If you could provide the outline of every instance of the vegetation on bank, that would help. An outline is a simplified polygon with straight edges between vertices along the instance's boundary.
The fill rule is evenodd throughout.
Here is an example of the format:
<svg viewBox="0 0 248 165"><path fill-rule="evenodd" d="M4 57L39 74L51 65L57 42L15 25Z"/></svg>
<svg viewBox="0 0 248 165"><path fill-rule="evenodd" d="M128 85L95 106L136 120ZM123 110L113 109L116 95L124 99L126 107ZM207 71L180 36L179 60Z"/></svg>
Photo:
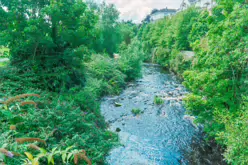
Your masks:
<svg viewBox="0 0 248 165"><path fill-rule="evenodd" d="M171 69L184 79L184 84L191 92L185 100L188 112L197 117L196 122L204 124L205 131L211 138L215 138L219 144L226 148L224 156L227 162L231 164L248 164L248 133L247 128L248 100L247 96L248 92L248 50L248 6L247 1L241 0L225 1L227 0L217 0L218 5L211 10L212 11L199 9L193 7L181 12L170 18L166 18L153 24L144 24L140 30L138 36L142 41L147 60L151 60ZM195 51L194 57L190 59L181 52L184 51Z"/></svg>
<svg viewBox="0 0 248 165"><path fill-rule="evenodd" d="M10 56L9 55L9 49L5 47L0 47L0 59L3 58Z"/></svg>
<svg viewBox="0 0 248 165"><path fill-rule="evenodd" d="M119 14L113 5L88 3L76 0L46 1L14 1L1 0L0 15L0 44L10 49L10 64L0 67L0 164L4 162L9 165L25 164L104 164L105 157L113 146L118 144L117 135L106 130L106 124L100 113L99 101L102 96L120 93L127 81L132 81L140 75L143 53L139 41L134 37L138 27L130 22L118 22ZM121 54L119 59L112 58L114 52ZM3 6L8 8L4 10Z"/></svg>

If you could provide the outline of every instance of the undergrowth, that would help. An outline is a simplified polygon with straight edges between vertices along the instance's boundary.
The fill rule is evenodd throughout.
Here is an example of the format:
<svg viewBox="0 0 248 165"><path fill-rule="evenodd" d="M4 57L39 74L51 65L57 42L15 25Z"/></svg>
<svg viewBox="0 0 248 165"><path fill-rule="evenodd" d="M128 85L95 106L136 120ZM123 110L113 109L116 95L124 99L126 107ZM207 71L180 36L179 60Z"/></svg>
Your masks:
<svg viewBox="0 0 248 165"><path fill-rule="evenodd" d="M14 153L18 153L19 156L8 157L2 153L3 161L8 164L20 164L25 156L25 151L33 155L37 155L38 153L29 148L30 143L17 144L16 138L36 138L43 139L46 144L38 142L34 144L48 151L59 148L61 151L72 145L75 150L85 150L88 156L94 164L104 164L104 160L107 153L113 146L118 144L117 135L106 130L106 124L100 112L100 98L105 95L111 95L120 93L126 82L125 80L130 80L135 78L130 75L132 71L140 75L140 65L137 69L132 63L140 63L142 58L137 58L138 62L130 58L130 62L124 53L122 58L127 58L123 62L115 60L107 56L101 55L93 55L91 60L84 62L85 68L85 80L84 87L80 86L76 86L72 87L68 90L61 88L59 93L48 90L50 88L42 88L47 84L41 78L41 76L36 74L31 71L23 73L22 70L13 66L9 66L0 69L1 74L0 91L0 97L2 101L0 112L0 130L1 134L0 141L0 147ZM63 159L59 158L58 154L53 156L54 161L58 164L62 163ZM49 164L45 156L39 159L40 164ZM69 163L73 163L73 157L71 157ZM40 95L33 95L29 93L36 93ZM31 96L40 96L40 98L36 97ZM133 78L126 78L129 76Z"/></svg>

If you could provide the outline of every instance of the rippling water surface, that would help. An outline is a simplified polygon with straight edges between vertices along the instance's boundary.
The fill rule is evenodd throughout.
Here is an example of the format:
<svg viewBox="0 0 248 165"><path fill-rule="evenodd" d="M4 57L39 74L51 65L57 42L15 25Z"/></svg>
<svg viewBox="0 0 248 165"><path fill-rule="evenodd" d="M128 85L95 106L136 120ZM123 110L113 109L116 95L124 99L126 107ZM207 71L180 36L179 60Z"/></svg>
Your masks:
<svg viewBox="0 0 248 165"><path fill-rule="evenodd" d="M187 93L184 87L176 79L173 75L161 72L161 67L154 65L145 65L143 69L143 78L142 78L131 84L125 89L121 95L114 97L107 97L103 99L101 106L101 110L112 131L118 131L120 141L122 145L112 150L107 158L107 162L111 165L152 165L181 164L187 164L182 155L182 150L190 150L190 143L196 129L189 120L185 119L185 111L181 101L182 97ZM157 95L165 100L164 105L154 105L154 99ZM143 113L136 116L132 113L132 109L140 109ZM122 104L117 108L116 104Z"/></svg>

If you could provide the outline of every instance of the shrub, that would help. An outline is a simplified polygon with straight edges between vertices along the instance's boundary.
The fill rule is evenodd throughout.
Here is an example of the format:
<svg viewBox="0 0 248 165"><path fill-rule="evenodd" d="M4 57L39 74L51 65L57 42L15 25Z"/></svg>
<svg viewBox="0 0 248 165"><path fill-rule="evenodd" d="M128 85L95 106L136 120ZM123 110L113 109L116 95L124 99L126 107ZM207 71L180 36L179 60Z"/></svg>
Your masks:
<svg viewBox="0 0 248 165"><path fill-rule="evenodd" d="M118 67L122 73L124 73L127 77L126 76L126 81L130 81L135 79L141 76L141 72L143 56L144 56L143 50L141 46L141 43L136 39L134 39L128 47L124 48L119 52L121 57L120 58L117 63L118 63Z"/></svg>
<svg viewBox="0 0 248 165"><path fill-rule="evenodd" d="M90 62L86 63L86 67L87 77L88 78L92 79L93 78L98 80L101 81L101 86L102 92L101 90L100 96L106 95L109 94L118 94L122 89L125 85L125 81L126 75L120 71L118 67L119 67L117 62L106 55L107 56L97 55L93 55Z"/></svg>
<svg viewBox="0 0 248 165"><path fill-rule="evenodd" d="M248 155L247 150L248 146L247 141L248 143L248 110L244 109L237 118L231 120L230 116L227 116L226 127L226 131L218 134L219 137L224 139L227 149L225 155L226 160L231 164L248 164L248 158L247 160ZM248 108L248 102L246 101L244 108Z"/></svg>
<svg viewBox="0 0 248 165"><path fill-rule="evenodd" d="M181 52L177 50L173 49L171 53L169 59L170 59L169 64L169 66L170 70L177 74L178 76L182 77L182 75L186 69L187 70L190 69L191 65L192 65L193 57L189 57L189 55L185 52Z"/></svg>
<svg viewBox="0 0 248 165"><path fill-rule="evenodd" d="M167 49L162 47L158 47L154 49L156 50L155 51L153 56L152 61L157 63L165 67L169 67L169 58L171 50L169 49Z"/></svg>
<svg viewBox="0 0 248 165"><path fill-rule="evenodd" d="M43 81L45 85L50 85L49 88L54 91L64 87L68 88L79 85L83 85L84 79L82 60L88 49L91 45L95 35L94 33L94 29L97 19L96 15L91 11L88 8L85 2L75 1L65 1L65 0L57 2L53 1L45 1L41 3L37 1L27 2L21 4L14 0L13 3L9 3L3 0L2 5L8 7L8 12L1 10L4 14L0 15L0 19L5 16L6 18L2 24L3 29L0 33L1 39L1 44L7 45L10 50L10 56L11 64L23 69L22 72L31 71L35 74L40 75L40 81ZM15 26L10 26L10 22L20 22ZM21 17L16 17L17 14ZM23 10L19 10L20 7Z"/></svg>
<svg viewBox="0 0 248 165"><path fill-rule="evenodd" d="M80 108L82 103L76 100L80 100L81 95L74 94L68 95L69 94L57 96L50 93L43 92L39 98L33 100L38 103L37 108L31 106L23 107L13 106L10 108L17 109L13 111L0 109L1 122L0 123L0 130L1 134L0 141L0 146L3 146L10 151L16 152L22 155L25 152L29 151L26 144L15 144L15 138L32 137L40 138L45 140L48 146L41 145L49 150L56 147L65 149L69 146L76 146L76 149L85 149L92 161L97 163L104 161L104 156L115 142L117 140L115 135L103 129L106 128L104 120L101 116L99 110L93 112L86 109L84 111ZM8 164L20 164L21 157L14 157L13 159L9 158L5 158L5 162ZM9 125L15 125L16 129L14 130L9 130ZM56 163L60 163L59 159L55 158Z"/></svg>

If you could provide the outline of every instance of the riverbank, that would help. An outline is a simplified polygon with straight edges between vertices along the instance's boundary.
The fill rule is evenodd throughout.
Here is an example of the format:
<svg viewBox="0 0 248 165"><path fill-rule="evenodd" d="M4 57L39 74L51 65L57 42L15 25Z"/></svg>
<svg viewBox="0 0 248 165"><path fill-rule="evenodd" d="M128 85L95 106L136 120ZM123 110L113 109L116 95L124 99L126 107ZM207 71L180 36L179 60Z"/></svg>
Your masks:
<svg viewBox="0 0 248 165"><path fill-rule="evenodd" d="M107 130L107 127L103 117L100 113L99 100L106 95L115 95L121 93L127 82L134 79L140 75L142 65L141 56L134 44L128 45L131 47L122 51L122 55L120 59L116 60L105 55L94 55L86 61L81 61L80 68L77 70L79 75L70 75L64 67L60 68L65 74L58 73L58 69L54 74L49 70L37 70L33 68L23 71L23 68L10 64L0 68L0 73L1 77L0 82L0 134L0 157L3 153L3 159L0 159L0 164L5 163L9 165L23 164L24 161L31 162L28 156L32 155L40 164L48 164L46 157L50 156L54 160L55 164L64 164L65 160L61 159L63 154L67 153L67 164L75 164L78 155L84 155L84 159L78 160L83 164L104 164L105 158L111 149L118 144L118 140L116 134ZM10 157L4 153L7 152L14 155ZM39 156L46 149L46 154ZM134 57L134 50L137 54ZM54 151L58 154L53 155ZM38 150L42 147L44 150ZM72 84L74 82L79 84Z"/></svg>
<svg viewBox="0 0 248 165"><path fill-rule="evenodd" d="M248 145L248 125L247 121L248 117L248 99L247 95L248 91L248 85L247 80L248 76L247 31L248 22L247 11L247 3L243 0L239 1L218 1L215 7L210 11L198 8L192 7L180 12L169 18L162 19L152 24L145 24L141 27L139 36L143 43L143 47L148 55L154 53L150 59L173 71L183 79L183 85L191 92L184 100L188 113L193 116L197 117L195 121L200 124L204 125L204 131L207 135L207 139L213 139L226 150L223 154L227 163L232 164L248 164L248 157L247 153ZM195 55L190 55L188 59L184 57L185 51L193 51Z"/></svg>

